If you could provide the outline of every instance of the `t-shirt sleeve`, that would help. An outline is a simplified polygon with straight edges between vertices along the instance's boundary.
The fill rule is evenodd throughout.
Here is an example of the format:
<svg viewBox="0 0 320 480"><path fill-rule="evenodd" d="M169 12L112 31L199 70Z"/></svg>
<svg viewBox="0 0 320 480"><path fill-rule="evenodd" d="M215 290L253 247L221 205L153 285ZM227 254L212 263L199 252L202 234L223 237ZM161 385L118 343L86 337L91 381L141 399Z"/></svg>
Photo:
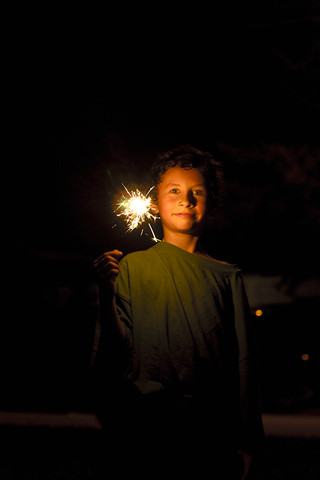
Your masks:
<svg viewBox="0 0 320 480"><path fill-rule="evenodd" d="M249 305L241 272L237 272L231 279L232 294L234 307L235 328L238 342L239 356L240 398L241 431L240 446L242 450L253 454L259 447L263 438L263 431L259 400L256 349L255 337Z"/></svg>

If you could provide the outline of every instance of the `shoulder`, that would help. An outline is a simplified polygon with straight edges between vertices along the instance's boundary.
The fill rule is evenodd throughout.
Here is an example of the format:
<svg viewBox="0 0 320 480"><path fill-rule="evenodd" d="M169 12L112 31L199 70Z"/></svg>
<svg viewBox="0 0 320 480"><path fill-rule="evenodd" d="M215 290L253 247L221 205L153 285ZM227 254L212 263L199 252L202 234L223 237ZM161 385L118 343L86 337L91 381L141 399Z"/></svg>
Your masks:
<svg viewBox="0 0 320 480"><path fill-rule="evenodd" d="M237 264L233 264L226 261L216 259L210 255L205 252L201 252L196 254L199 264L204 266L211 271L215 271L222 275L230 275L235 274L242 271Z"/></svg>
<svg viewBox="0 0 320 480"><path fill-rule="evenodd" d="M232 265L228 262L220 260L218 260L214 258L211 257L209 258L215 262L219 263L219 264L231 266Z"/></svg>
<svg viewBox="0 0 320 480"><path fill-rule="evenodd" d="M208 258L209 265L211 261L211 263L216 269L222 273L227 274L235 274L240 273L242 272L240 267L236 264L232 264L228 262L220 260L210 257L211 258Z"/></svg>

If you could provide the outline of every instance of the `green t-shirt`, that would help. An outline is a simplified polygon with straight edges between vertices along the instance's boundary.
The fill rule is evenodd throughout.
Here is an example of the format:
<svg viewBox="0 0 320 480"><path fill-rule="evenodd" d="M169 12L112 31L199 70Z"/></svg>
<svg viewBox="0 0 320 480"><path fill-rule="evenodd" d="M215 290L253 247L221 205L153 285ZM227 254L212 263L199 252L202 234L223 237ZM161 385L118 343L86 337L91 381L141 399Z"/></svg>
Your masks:
<svg viewBox="0 0 320 480"><path fill-rule="evenodd" d="M120 274L116 284L116 295L119 314L126 327L128 344L132 347L132 360L128 374L129 378L143 394L158 391L164 388L176 388L186 393L194 393L194 389L205 388L204 382L213 388L222 370L246 362L249 354L247 334L249 318L249 310L240 269L236 265L225 264L187 252L169 243L161 242L147 250L129 254L121 262Z"/></svg>
<svg viewBox="0 0 320 480"><path fill-rule="evenodd" d="M122 259L120 273L116 282L116 299L119 315L126 329L127 343L130 355L127 377L141 393L145 394L167 390L211 399L213 409L231 424L237 423L240 429L241 445L244 450L250 451L254 449L255 441L263 435L258 400L255 355L255 345L253 339L250 312L241 271L236 265L226 264L190 253L166 242L160 242L147 250L131 253Z"/></svg>
<svg viewBox="0 0 320 480"><path fill-rule="evenodd" d="M166 391L188 395L205 400L206 408L212 412L226 431L237 431L236 435L239 439L239 447L246 451L253 451L263 437L263 432L259 407L255 359L255 345L252 334L251 317L241 271L236 265L225 264L187 252L166 242L161 242L146 250L129 254L121 260L120 272L116 282L116 301L119 314L126 330L128 362L125 378L144 395ZM104 378L105 353L110 349L99 334L95 364ZM120 361L117 351L116 358Z"/></svg>
<svg viewBox="0 0 320 480"><path fill-rule="evenodd" d="M259 406L255 356L255 344L252 333L251 317L241 271L236 265L225 264L187 252L169 243L161 242L146 250L129 254L121 260L120 272L116 282L116 301L119 314L126 330L125 351L114 346L108 330L103 331L98 321L92 362L94 378L99 391L97 408L102 419L105 415L105 401L106 379L110 385L112 396L114 387L122 391L119 381L125 367L125 386L132 384L135 388L125 392L140 391L139 399L150 399L157 392L169 392L169 398L178 399L182 393L200 400L196 402L210 422L219 441L223 435L236 440L238 448L251 453L260 449L263 431Z"/></svg>
<svg viewBox="0 0 320 480"><path fill-rule="evenodd" d="M261 429L254 358L255 345L252 338L251 317L241 271L236 265L226 264L187 252L169 243L161 242L147 250L131 253L122 259L120 271L116 284L116 298L119 315L126 329L130 360L127 373L128 380L134 384L141 393L145 394L166 390L212 399L213 409L225 412L230 421L239 421L243 448L251 450L257 434Z"/></svg>

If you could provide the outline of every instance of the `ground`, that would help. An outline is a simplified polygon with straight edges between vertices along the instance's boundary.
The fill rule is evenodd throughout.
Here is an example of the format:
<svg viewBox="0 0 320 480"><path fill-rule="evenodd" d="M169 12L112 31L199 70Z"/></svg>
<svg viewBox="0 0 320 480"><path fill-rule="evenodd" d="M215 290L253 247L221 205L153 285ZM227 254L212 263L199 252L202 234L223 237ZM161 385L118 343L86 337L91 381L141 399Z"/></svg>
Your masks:
<svg viewBox="0 0 320 480"><path fill-rule="evenodd" d="M115 478L114 472L108 471L108 448L103 444L101 430L89 428L59 427L58 428L40 427L0 426L0 433L2 437L2 456L0 466L0 480L98 480L104 478ZM262 459L258 462L254 479L259 480L315 480L320 478L320 459L318 454L320 449L320 439L314 439L266 437L264 453ZM105 474L101 474L101 466L103 465Z"/></svg>

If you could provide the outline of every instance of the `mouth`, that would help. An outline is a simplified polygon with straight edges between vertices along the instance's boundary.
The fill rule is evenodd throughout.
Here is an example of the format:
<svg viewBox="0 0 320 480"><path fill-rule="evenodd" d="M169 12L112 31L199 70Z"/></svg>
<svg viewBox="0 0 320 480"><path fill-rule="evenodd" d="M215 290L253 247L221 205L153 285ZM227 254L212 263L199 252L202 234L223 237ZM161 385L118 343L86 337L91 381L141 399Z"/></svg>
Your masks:
<svg viewBox="0 0 320 480"><path fill-rule="evenodd" d="M176 216L180 218L193 218L194 216L193 214L187 213L176 213L178 214L173 214Z"/></svg>

